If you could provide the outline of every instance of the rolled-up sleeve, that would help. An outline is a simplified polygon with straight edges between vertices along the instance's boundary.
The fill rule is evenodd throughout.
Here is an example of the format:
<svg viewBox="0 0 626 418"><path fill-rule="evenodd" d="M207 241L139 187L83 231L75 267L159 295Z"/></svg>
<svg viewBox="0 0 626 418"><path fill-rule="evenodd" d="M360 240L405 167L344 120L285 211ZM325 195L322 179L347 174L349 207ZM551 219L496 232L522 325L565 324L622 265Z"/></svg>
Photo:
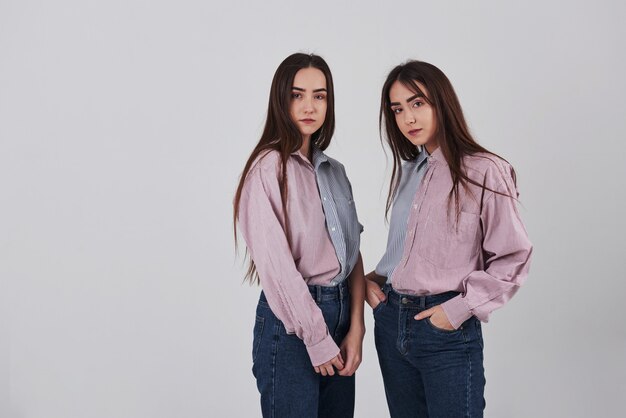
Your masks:
<svg viewBox="0 0 626 418"><path fill-rule="evenodd" d="M473 315L483 322L487 322L491 312L502 306L513 297L528 275L532 250L532 246L518 211L517 200L509 196L517 196L517 191L509 168L504 170L495 168L487 173L486 183L498 184L496 191L510 195L506 196L487 191L484 198L480 217L483 231L482 249L485 269L471 272L463 281L464 293L446 302L442 306L451 324L456 328Z"/></svg>
<svg viewBox="0 0 626 418"><path fill-rule="evenodd" d="M296 267L293 256L286 237L285 222L277 173L275 167L257 164L247 175L241 197L239 209L239 227L257 271L266 297L273 312L283 323L288 332L294 332L304 342L313 366L318 366L330 360L339 353L339 349L329 332L321 311L312 298L306 283Z"/></svg>

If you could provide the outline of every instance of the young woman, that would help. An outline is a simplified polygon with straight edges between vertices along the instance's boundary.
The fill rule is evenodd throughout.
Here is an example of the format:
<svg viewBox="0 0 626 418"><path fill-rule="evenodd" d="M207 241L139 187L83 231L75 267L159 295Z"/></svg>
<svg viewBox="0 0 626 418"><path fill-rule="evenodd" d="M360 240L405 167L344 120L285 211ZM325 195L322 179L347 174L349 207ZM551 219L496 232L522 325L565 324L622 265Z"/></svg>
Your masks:
<svg viewBox="0 0 626 418"><path fill-rule="evenodd" d="M392 69L382 89L380 116L381 129L392 151L394 163L387 204L387 214L392 207L389 233L386 251L375 270L367 275L367 301L374 309L376 345L391 417L482 417L485 404L484 397L483 343L480 322L486 322L490 313L504 304L512 297L527 277L532 248L516 207L518 197L514 170L506 161L477 144L470 134L457 97L448 79L436 66L423 62L411 61Z"/></svg>
<svg viewBox="0 0 626 418"><path fill-rule="evenodd" d="M359 246L362 227L358 221L350 184L343 166L322 152L329 146L334 130L334 95L332 77L326 62L320 56L297 53L286 58L277 69L271 86L267 119L262 136L245 165L234 200L234 220L239 226L251 258L247 279L260 281L263 289L257 306L253 345L253 370L261 396L263 417L352 417L354 412L354 372L360 364L364 331L363 307L365 284Z"/></svg>

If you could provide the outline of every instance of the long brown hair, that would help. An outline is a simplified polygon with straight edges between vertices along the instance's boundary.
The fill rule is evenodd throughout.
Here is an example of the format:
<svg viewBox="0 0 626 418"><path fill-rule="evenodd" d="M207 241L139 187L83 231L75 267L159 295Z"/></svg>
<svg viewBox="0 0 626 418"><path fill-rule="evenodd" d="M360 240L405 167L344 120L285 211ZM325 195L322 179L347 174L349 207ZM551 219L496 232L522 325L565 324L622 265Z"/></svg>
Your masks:
<svg viewBox="0 0 626 418"><path fill-rule="evenodd" d="M246 177L255 161L264 151L275 150L279 152L281 157L281 164L279 176L279 182L283 211L285 215L286 234L289 242L287 203L288 187L286 166L290 155L302 147L303 139L299 129L290 117L290 108L293 83L296 73L300 70L306 68L316 68L324 74L326 81L327 99L327 106L324 124L311 137L311 144L323 150L329 146L335 129L334 104L334 91L332 77L329 67L323 58L314 54L295 53L287 57L278 67L273 78L270 91L266 123L260 139L254 148L245 165L239 181L234 200L233 223L235 245L237 245L237 230L236 225L238 220L240 200ZM254 263L250 258L248 270L244 278L252 283L259 280Z"/></svg>
<svg viewBox="0 0 626 418"><path fill-rule="evenodd" d="M503 194L481 184L467 176L463 163L463 156L482 153L501 158L478 144L470 133L458 98L449 80L439 68L426 62L412 60L397 66L390 72L382 88L381 103L379 118L379 125L381 140L385 137L393 155L393 166L385 212L387 216L401 180L401 161L413 160L419 153L419 149L404 136L397 125L391 105L389 93L393 84L398 81L413 92L418 94L434 108L436 125L435 138L448 165L451 173L453 184L450 194L450 198L454 197L457 215L459 211L459 184L466 190L469 183L499 194ZM421 90L416 82L421 83L428 92L428 96ZM515 171L512 175L515 183Z"/></svg>

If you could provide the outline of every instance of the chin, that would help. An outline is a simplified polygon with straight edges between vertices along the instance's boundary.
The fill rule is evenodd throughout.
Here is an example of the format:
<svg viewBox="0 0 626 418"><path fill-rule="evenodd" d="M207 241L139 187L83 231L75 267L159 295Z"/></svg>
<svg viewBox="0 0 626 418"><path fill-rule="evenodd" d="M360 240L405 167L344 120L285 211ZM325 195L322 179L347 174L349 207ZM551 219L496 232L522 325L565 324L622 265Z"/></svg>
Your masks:
<svg viewBox="0 0 626 418"><path fill-rule="evenodd" d="M427 141L413 140L407 138L413 145L418 146L424 146Z"/></svg>
<svg viewBox="0 0 626 418"><path fill-rule="evenodd" d="M301 133L304 135L311 135L318 131L321 127L314 128L310 128L306 127L308 128L301 130Z"/></svg>

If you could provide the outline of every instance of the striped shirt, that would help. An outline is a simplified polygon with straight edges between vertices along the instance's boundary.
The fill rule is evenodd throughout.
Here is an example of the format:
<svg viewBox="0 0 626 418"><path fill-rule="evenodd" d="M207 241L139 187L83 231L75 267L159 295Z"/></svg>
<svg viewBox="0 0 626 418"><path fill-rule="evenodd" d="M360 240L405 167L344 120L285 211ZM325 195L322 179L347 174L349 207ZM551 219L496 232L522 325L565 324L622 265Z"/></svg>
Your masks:
<svg viewBox="0 0 626 418"><path fill-rule="evenodd" d="M286 163L288 191L287 199L288 217L284 214L279 184L281 160L278 151L270 151L262 155L254 162L245 179L239 207L239 225L251 257L254 262L266 297L272 311L283 323L287 332L294 333L303 340L313 365L317 366L331 360L340 350L329 333L321 311L311 296L307 285L334 286L347 278L357 261L362 227L358 221L350 184L346 176L344 167L337 161L328 157L319 150L313 148L313 165L298 151L293 153Z"/></svg>
<svg viewBox="0 0 626 418"><path fill-rule="evenodd" d="M318 187L326 220L326 226L332 241L341 269L338 275L331 280L330 285L337 285L347 278L356 264L359 255L360 237L363 227L358 220L350 183L348 179L343 165L325 154L318 147L313 147L312 158L317 180Z"/></svg>
<svg viewBox="0 0 626 418"><path fill-rule="evenodd" d="M528 277L532 248L517 207L518 194L511 165L497 156L484 153L463 156L463 167L468 177L481 186L471 183L458 189L459 211L450 201L450 191L453 185L452 173L439 147L427 159L426 171L412 203L407 223L407 232L401 259L393 273L391 284L395 291L415 295L430 295L453 291L460 294L441 305L453 328L459 328L463 322L473 316L484 322L488 322L489 314L509 301Z"/></svg>
<svg viewBox="0 0 626 418"><path fill-rule="evenodd" d="M419 186L424 176L426 170L427 152L423 146L422 150L414 160L402 163L401 180L393 201L386 251L376 267L375 272L379 275L387 278L387 283L391 282L392 275L403 254L410 208Z"/></svg>

